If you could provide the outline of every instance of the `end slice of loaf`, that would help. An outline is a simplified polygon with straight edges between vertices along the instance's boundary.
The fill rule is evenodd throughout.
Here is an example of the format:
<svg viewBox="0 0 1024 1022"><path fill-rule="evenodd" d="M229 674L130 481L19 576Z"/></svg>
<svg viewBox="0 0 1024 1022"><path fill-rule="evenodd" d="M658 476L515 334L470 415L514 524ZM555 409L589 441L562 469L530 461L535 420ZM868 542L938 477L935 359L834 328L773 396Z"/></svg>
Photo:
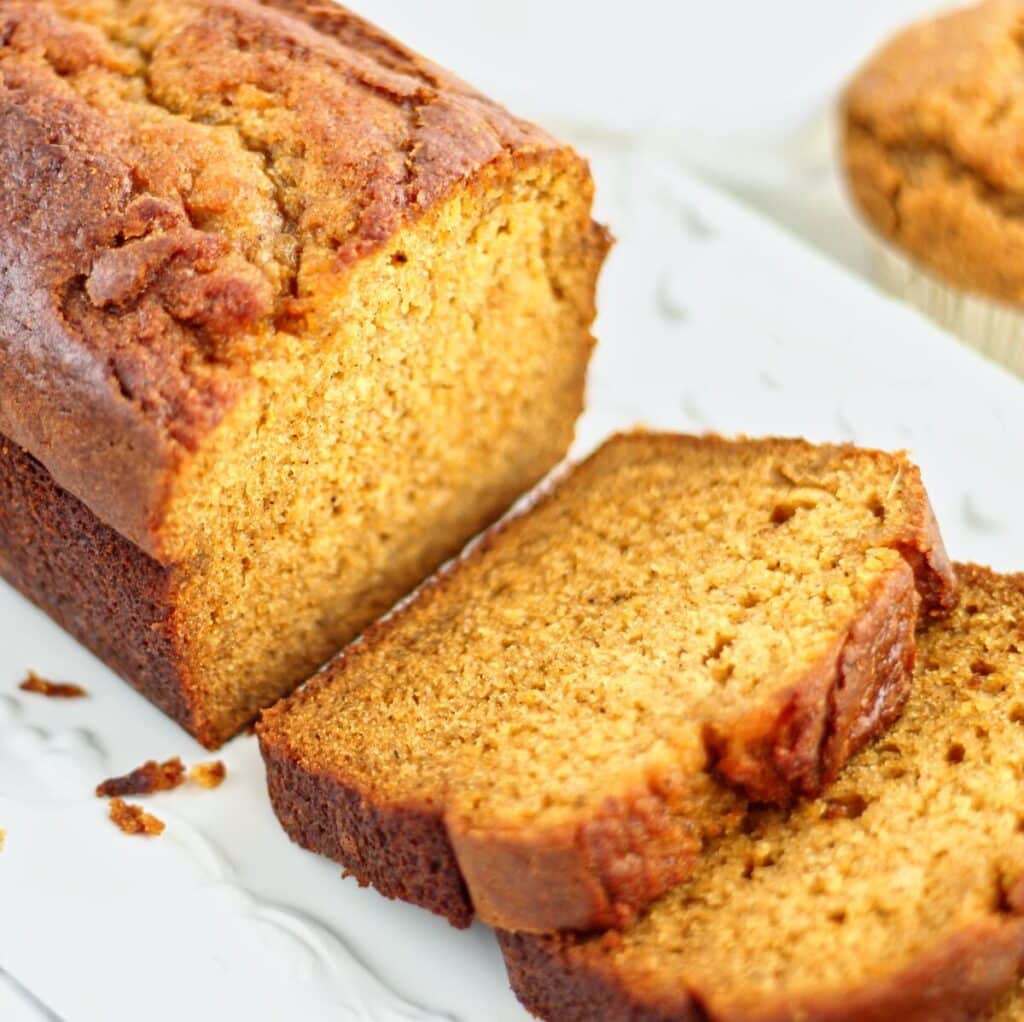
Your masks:
<svg viewBox="0 0 1024 1022"><path fill-rule="evenodd" d="M740 818L745 797L780 802L819 790L870 735L891 723L903 705L913 661L920 593L932 611L950 604L954 583L918 472L903 456L784 440L743 441L634 433L611 440L528 512L508 523L295 696L265 715L259 730L273 804L286 830L298 843L337 859L363 881L467 925L474 911L487 922L525 931L616 924L690 873L707 835L718 835Z"/></svg>
<svg viewBox="0 0 1024 1022"><path fill-rule="evenodd" d="M833 1022L934 1022L986 1018L1001 994L1000 1021L1024 1018L1024 999L1011 991L1024 965L1024 808L1020 789L1024 764L1024 575L999 576L980 568L962 567L960 607L949 619L931 623L919 638L919 661L907 709L893 729L855 759L821 801L803 803L789 813L775 809L753 812L745 826L707 851L692 881L668 892L626 932L593 937L502 935L512 985L528 1008L550 1022L591 1019L723 1022L811 1019Z"/></svg>

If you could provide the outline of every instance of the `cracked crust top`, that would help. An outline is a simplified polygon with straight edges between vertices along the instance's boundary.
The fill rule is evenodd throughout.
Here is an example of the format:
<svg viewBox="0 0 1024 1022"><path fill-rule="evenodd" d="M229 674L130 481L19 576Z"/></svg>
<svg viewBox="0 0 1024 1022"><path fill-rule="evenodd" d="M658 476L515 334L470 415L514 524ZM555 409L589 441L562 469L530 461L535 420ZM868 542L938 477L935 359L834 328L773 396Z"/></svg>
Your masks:
<svg viewBox="0 0 1024 1022"><path fill-rule="evenodd" d="M414 221L483 166L560 150L556 143L347 11L321 0L0 0L0 328L0 431L41 460L56 480L127 537L159 558L161 520L173 474L251 382L254 364L268 360L288 334L301 336L306 312L325 297L324 283Z"/></svg>
<svg viewBox="0 0 1024 1022"><path fill-rule="evenodd" d="M951 285L1014 304L1024 304L1024 111L1020 87L1024 70L1024 4L1018 0L993 0L910 27L882 48L849 84L844 103L844 160L852 196L871 224L893 243Z"/></svg>

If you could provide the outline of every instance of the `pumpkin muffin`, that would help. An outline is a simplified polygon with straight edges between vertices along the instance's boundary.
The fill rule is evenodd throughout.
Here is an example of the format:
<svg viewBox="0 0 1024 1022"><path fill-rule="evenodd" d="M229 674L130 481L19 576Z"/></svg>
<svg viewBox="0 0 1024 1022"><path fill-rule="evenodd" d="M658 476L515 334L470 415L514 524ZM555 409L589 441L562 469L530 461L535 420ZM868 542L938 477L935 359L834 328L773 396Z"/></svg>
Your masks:
<svg viewBox="0 0 1024 1022"><path fill-rule="evenodd" d="M979 350L1024 375L1024 79L1024 3L1013 0L992 0L914 25L893 39L868 61L849 85L843 101L843 159L849 189L856 204L877 235L876 262L881 282Z"/></svg>

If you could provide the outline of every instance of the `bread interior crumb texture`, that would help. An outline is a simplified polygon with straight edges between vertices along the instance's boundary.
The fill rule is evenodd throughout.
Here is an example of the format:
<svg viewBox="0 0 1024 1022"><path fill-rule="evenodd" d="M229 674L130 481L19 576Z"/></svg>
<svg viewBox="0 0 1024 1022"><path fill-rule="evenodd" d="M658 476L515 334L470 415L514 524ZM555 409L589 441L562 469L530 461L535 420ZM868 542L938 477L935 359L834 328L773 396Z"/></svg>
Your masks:
<svg viewBox="0 0 1024 1022"><path fill-rule="evenodd" d="M921 636L915 687L904 714L894 729L855 759L823 800L805 803L791 813L768 809L709 851L694 878L658 901L609 953L620 973L642 978L641 986L668 994L686 987L713 993L710 1008L756 1011L778 999L791 1001L826 992L862 989L923 959L948 936L978 927L977 940L1007 912L1019 912L1024 866L1024 820L1019 781L1024 764L1024 636L1020 616L1024 579L963 567L961 604L948 621L928 628ZM1017 999L998 1018L1021 1018Z"/></svg>
<svg viewBox="0 0 1024 1022"><path fill-rule="evenodd" d="M443 804L446 812L480 827L557 826L597 815L605 801L643 788L652 770L669 761L697 778L708 766L705 733L771 701L832 656L882 579L907 568L897 547L920 517L923 492L916 469L900 457L786 441L743 442L635 434L614 439L575 471L553 496L497 534L486 553L475 556L404 612L386 638L358 646L272 718L273 725L308 770L339 774L382 803Z"/></svg>

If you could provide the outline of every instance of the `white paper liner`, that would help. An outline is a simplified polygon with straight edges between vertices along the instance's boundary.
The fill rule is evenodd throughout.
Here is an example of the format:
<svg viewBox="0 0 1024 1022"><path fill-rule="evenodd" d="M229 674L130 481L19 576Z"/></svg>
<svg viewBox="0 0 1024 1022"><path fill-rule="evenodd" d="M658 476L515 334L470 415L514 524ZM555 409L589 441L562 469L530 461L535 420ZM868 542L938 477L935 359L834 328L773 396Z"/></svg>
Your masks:
<svg viewBox="0 0 1024 1022"><path fill-rule="evenodd" d="M1024 312L1008 305L952 288L920 268L905 255L880 240L872 240L872 255L875 272L880 284L888 291L912 304L930 318L980 352L1019 375L1024 377Z"/></svg>

